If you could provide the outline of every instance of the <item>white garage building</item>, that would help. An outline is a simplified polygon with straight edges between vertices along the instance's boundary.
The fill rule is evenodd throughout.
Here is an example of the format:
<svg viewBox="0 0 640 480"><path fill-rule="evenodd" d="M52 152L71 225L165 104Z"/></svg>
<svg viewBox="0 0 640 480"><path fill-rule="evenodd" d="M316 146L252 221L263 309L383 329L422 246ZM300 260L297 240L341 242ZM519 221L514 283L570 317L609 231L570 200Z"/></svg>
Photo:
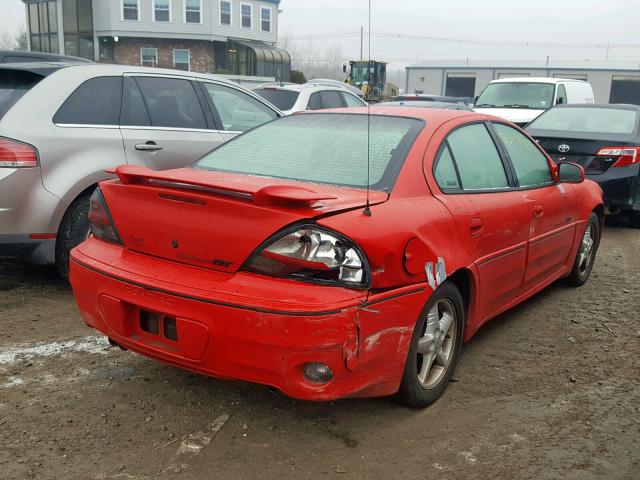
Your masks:
<svg viewBox="0 0 640 480"><path fill-rule="evenodd" d="M571 62L523 61L524 60L505 61L469 59L455 60L438 60L423 61L406 67L406 92L465 97L476 97L491 80L512 77L547 77L579 79L589 81L594 88L596 103L630 103L640 105L640 63L623 65L609 62L599 64L594 61Z"/></svg>

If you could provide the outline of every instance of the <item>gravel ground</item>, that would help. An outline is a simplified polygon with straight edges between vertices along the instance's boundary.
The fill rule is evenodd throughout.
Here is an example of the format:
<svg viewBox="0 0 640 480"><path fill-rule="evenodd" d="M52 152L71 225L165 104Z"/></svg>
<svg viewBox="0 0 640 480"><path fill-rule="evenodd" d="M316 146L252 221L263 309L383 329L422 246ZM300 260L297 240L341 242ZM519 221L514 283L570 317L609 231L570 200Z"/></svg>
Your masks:
<svg viewBox="0 0 640 480"><path fill-rule="evenodd" d="M255 478L424 479L640 479L640 230L610 227L605 235L591 280L579 290L555 285L487 325L466 345L452 384L440 401L422 412L403 408L392 398L313 403L294 401L262 386L211 379L187 373L108 346L105 340L83 324L74 306L69 288L57 278L53 269L28 266L0 258L0 478L13 479L251 479Z"/></svg>

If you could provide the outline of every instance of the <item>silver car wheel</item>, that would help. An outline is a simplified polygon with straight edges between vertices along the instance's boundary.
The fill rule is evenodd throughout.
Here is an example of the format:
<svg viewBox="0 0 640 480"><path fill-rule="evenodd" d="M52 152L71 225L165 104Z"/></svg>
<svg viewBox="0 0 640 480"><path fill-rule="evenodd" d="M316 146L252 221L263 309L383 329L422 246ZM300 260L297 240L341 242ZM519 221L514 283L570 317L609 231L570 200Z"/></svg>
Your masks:
<svg viewBox="0 0 640 480"><path fill-rule="evenodd" d="M424 332L418 341L417 354L417 363L418 379L423 388L432 388L442 379L453 357L456 342L457 326L456 310L452 302L447 299L442 299L437 301L428 313Z"/></svg>
<svg viewBox="0 0 640 480"><path fill-rule="evenodd" d="M591 264L595 251L594 247L595 243L594 235L595 235L593 223L589 223L586 229L581 242L580 247L578 261L578 266L579 274L581 275L585 274Z"/></svg>

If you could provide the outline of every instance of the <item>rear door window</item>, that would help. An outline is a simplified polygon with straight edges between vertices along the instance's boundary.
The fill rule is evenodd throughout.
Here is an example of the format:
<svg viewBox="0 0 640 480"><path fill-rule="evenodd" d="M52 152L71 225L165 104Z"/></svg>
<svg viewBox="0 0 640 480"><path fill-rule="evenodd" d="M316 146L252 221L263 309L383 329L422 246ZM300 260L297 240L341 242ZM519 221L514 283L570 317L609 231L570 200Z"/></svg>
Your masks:
<svg viewBox="0 0 640 480"><path fill-rule="evenodd" d="M553 180L547 159L529 139L518 131L511 127L501 124L494 124L495 131L505 147L515 170L516 176L520 187L534 187L552 184Z"/></svg>
<svg viewBox="0 0 640 480"><path fill-rule="evenodd" d="M252 96L237 89L218 84L205 82L203 85L212 102L213 106L219 117L219 121L225 131L243 132L274 119L278 116L276 112Z"/></svg>
<svg viewBox="0 0 640 480"><path fill-rule="evenodd" d="M459 128L449 135L447 142L454 160L457 166L461 182L462 189L471 191L496 190L508 188L509 184L503 162L486 126L482 124L473 124Z"/></svg>
<svg viewBox="0 0 640 480"><path fill-rule="evenodd" d="M54 124L89 125L104 125L115 126L119 125L122 91L122 77L98 77L86 81L82 84L66 99L53 118Z"/></svg>
<svg viewBox="0 0 640 480"><path fill-rule="evenodd" d="M136 79L152 126L157 127L192 129L206 129L207 125L202 105L199 100L192 82L188 80L156 77L137 77Z"/></svg>
<svg viewBox="0 0 640 480"><path fill-rule="evenodd" d="M346 106L346 102L342 98L341 92L335 91L330 91L329 90L320 92L322 100L322 104L324 109L337 108L341 108Z"/></svg>
<svg viewBox="0 0 640 480"><path fill-rule="evenodd" d="M16 70L0 70L0 119L8 112L11 107L35 85L42 80L42 76L28 72Z"/></svg>
<svg viewBox="0 0 640 480"><path fill-rule="evenodd" d="M342 92L327 90L325 91L316 92L311 95L308 105L308 110L318 110L336 108L342 108L347 105L342 96Z"/></svg>
<svg viewBox="0 0 640 480"><path fill-rule="evenodd" d="M131 77L125 77L124 82L124 100L121 119L121 125L126 126L151 126L151 122L147 110L146 106L139 88L135 79Z"/></svg>

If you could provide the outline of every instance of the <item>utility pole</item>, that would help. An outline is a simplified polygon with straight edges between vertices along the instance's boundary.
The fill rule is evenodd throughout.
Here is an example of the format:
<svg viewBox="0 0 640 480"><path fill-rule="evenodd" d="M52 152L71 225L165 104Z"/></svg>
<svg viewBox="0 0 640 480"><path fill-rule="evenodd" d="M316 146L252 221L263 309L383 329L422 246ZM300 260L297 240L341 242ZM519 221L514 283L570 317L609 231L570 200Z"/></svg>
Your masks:
<svg viewBox="0 0 640 480"><path fill-rule="evenodd" d="M363 61L363 52L364 34L364 28L365 27L361 26L361 34L360 57L360 61Z"/></svg>

